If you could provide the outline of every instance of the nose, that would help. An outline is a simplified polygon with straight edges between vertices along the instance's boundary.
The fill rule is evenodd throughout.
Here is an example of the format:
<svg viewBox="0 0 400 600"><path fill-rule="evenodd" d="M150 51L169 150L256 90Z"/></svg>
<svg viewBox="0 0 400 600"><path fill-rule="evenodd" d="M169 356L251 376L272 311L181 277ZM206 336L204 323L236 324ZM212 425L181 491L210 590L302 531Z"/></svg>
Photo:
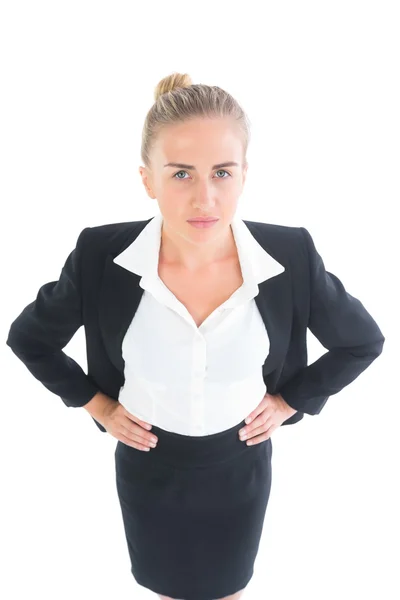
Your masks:
<svg viewBox="0 0 400 600"><path fill-rule="evenodd" d="M210 186L206 183L204 184L199 184L198 188L197 188L194 200L194 208L204 212L205 213L212 212L215 206L216 202L214 197L214 193Z"/></svg>

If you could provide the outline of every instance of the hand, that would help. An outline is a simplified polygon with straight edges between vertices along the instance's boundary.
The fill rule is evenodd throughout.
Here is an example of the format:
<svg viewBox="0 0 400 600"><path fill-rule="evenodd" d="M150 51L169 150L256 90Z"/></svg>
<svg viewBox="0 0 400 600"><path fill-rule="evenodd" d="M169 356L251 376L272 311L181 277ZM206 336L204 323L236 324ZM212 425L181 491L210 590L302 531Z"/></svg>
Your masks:
<svg viewBox="0 0 400 600"><path fill-rule="evenodd" d="M259 443L268 439L274 430L278 428L283 422L298 411L287 404L280 394L273 395L266 393L260 404L256 408L246 419L251 419L250 423L239 431L240 440L246 439L246 445L251 445ZM246 432L246 438L240 436L241 432Z"/></svg>
<svg viewBox="0 0 400 600"><path fill-rule="evenodd" d="M149 451L153 438L157 444L158 438L146 429L153 427L146 422L141 420L128 412L122 404L118 401L113 401L113 403L106 407L102 415L102 423L107 432L114 436L119 440L127 445L142 451Z"/></svg>

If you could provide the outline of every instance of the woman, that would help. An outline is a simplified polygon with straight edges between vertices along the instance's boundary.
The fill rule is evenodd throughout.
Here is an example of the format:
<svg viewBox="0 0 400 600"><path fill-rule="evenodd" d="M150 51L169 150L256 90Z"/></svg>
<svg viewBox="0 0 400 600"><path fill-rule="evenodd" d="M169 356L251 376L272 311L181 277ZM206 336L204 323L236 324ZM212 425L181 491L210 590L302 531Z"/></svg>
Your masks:
<svg viewBox="0 0 400 600"><path fill-rule="evenodd" d="M172 74L157 85L155 103L147 115L143 131L141 176L149 198L156 199L161 213L152 219L84 228L65 263L58 280L42 285L35 301L28 305L11 325L7 343L37 379L69 407L85 407L100 430L116 437L116 481L133 577L162 599L207 600L239 598L252 576L271 487L271 435L278 427L299 422L305 414L318 415L328 399L354 380L380 355L385 338L374 320L359 300L350 295L336 276L327 271L307 229L240 220L235 214L247 173L248 120L238 103L221 88L192 84L188 75ZM62 350L82 324L86 332L88 374ZM308 327L329 352L307 366L306 333Z"/></svg>

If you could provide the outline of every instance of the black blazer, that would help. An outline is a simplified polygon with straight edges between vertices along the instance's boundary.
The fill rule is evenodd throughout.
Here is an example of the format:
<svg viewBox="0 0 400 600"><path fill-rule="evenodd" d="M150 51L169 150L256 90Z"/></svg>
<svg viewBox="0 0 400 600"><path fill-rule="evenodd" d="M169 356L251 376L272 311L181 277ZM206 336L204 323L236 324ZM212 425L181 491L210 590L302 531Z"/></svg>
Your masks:
<svg viewBox="0 0 400 600"><path fill-rule="evenodd" d="M59 396L68 407L83 407L99 390L116 400L124 383L124 361L122 355L122 341L139 304L144 290L138 285L141 277L112 262L138 235L151 219L142 221L116 223L84 228L79 235L76 246L68 256L58 279L41 286L34 301L27 305L11 325L6 343L29 370L48 390ZM300 421L305 414L318 415L328 399L356 379L381 353L385 339L377 324L360 301L348 293L339 279L326 270L309 232L304 227L294 227L244 220L251 233L266 251L285 267L285 271L259 284L259 293L255 299L270 338L270 350L261 370L269 393L280 394L297 412L281 424L286 425ZM88 371L87 375L78 363L62 350L82 325L85 330ZM307 365L306 333L308 328L328 351L312 364ZM93 419L101 431L106 431L102 425Z"/></svg>

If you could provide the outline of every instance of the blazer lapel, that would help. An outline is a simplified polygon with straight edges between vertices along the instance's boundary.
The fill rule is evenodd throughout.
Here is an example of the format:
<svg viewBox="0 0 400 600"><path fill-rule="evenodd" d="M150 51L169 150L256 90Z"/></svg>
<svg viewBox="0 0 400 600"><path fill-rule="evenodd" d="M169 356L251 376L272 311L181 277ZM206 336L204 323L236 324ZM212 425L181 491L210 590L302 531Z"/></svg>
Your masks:
<svg viewBox="0 0 400 600"><path fill-rule="evenodd" d="M278 367L282 368L290 341L292 324L293 308L291 284L288 265L285 271L259 284L259 294L254 298L267 330L270 342L270 347L269 352L263 367L264 376L272 372Z"/></svg>
<svg viewBox="0 0 400 600"><path fill-rule="evenodd" d="M137 309L144 291L139 285L140 276L127 270L113 261L114 255L108 254L106 260L99 298L99 324L105 348L111 361L117 369L123 376L125 367L122 352L122 345L123 339Z"/></svg>
<svg viewBox="0 0 400 600"><path fill-rule="evenodd" d="M110 253L106 258L99 298L99 324L105 348L112 363L120 373L124 375L124 362L122 354L122 343L125 335L138 307L144 291L139 285L140 276L126 269L114 262L114 254ZM259 283L259 294L254 298L266 327L270 341L270 348L263 367L264 376L283 365L291 334L293 305L289 265L286 264L284 271ZM260 244L264 245L263 240L259 239Z"/></svg>

